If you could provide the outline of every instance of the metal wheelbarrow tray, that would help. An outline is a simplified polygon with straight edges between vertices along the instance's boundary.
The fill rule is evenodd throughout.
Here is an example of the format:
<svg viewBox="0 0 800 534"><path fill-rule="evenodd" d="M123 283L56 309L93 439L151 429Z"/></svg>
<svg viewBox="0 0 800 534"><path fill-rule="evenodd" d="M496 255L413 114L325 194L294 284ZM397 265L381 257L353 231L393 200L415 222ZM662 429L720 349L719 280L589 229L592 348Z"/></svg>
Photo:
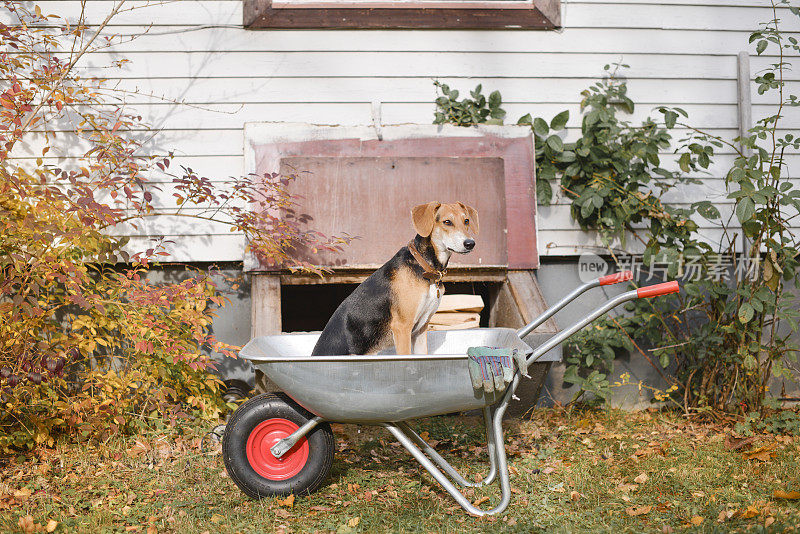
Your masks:
<svg viewBox="0 0 800 534"><path fill-rule="evenodd" d="M387 429L469 514L477 516L496 514L505 510L510 500L510 482L503 438L502 418L528 366L575 333L616 306L633 299L674 293L679 290L677 282L668 282L627 292L613 298L576 323L550 338L534 349L522 341L525 336L589 288L631 280L630 271L598 278L580 286L521 329L489 328L428 333L429 355L398 355L391 353L367 356L351 355L310 356L319 334L289 334L260 337L252 340L239 352L284 391L287 395L260 395L242 404L230 418L223 441L223 455L227 471L236 484L252 498L314 491L323 483L330 469L334 453L333 435L328 422L380 425ZM479 483L466 480L408 425L407 420L481 408L485 419L488 445L489 472ZM467 348L475 346L491 346L515 349L526 355L526 369L518 369L505 391L487 394L481 389L474 389L469 374ZM485 510L472 505L456 486L475 487L491 484L499 477L502 501L493 509Z"/></svg>

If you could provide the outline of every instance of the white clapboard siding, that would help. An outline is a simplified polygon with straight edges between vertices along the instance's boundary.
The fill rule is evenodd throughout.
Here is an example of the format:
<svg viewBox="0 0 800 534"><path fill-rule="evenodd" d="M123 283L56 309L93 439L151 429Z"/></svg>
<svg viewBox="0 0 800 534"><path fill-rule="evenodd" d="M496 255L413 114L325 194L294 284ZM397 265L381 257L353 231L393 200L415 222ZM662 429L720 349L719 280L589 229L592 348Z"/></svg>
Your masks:
<svg viewBox="0 0 800 534"><path fill-rule="evenodd" d="M648 54L579 53L571 54L568 62L562 53L532 53L528 54L480 52L369 52L229 52L218 54L203 52L152 52L145 60L127 63L114 73L123 78L172 77L178 71L197 77L257 75L261 77L302 76L314 77L353 76L395 77L402 76L434 78L451 76L464 77L490 76L511 78L522 77L541 77L542 72L548 72L548 78L598 77L603 73L603 65L623 60L638 77L673 79L736 79L736 56L677 55L659 55L656 61ZM107 67L116 54L101 52L85 56L79 64L81 73L87 76L106 76L108 71ZM754 57L751 61L753 71L758 72L774 62L774 58ZM800 80L800 72L790 71L786 73L786 80Z"/></svg>
<svg viewBox="0 0 800 534"><path fill-rule="evenodd" d="M689 112L691 125L730 139L738 135L737 53L754 49L746 42L750 31L772 17L769 0L586 0L562 2L563 29L557 31L261 30L242 30L242 0L180 1L163 3L134 0L127 4L138 9L122 12L103 33L122 35L122 42L81 59L82 73L107 78L109 84L126 91L124 101L159 132L145 145L145 152L177 154L172 170L177 173L181 164L189 166L224 190L228 177L243 173L243 123L263 121L353 125L371 123L371 103L379 100L384 124L432 122L435 78L466 94L480 82L485 92L501 91L509 123L527 113L548 119L563 109L571 111L565 140L574 140L580 131L580 92L604 74L603 65L617 61L631 66L622 72L637 108L630 121L659 116L655 105L677 105ZM225 225L164 216L139 225L115 230L132 236L130 251L151 247L149 235L166 235L172 261L212 261L241 260L244 249L244 236L229 233ZM568 202L557 193L555 204L539 209L539 237L542 255L557 256L578 254L600 243L592 232L582 232L570 218ZM734 207L725 190L724 176L735 158L733 149L720 149L708 173L696 176L704 182L668 191L663 199L684 207L699 199L710 199L727 215ZM45 160L61 166L75 159L89 148L66 133ZM45 12L55 12L75 22L81 10L81 1L37 1ZM174 185L156 173L150 186L162 188L154 194L157 207L173 207ZM100 24L113 4L112 0L88 0L85 14L88 25ZM752 86L753 120L772 113L774 94L759 95ZM43 146L39 138L17 148L14 155L32 162ZM800 21L784 8L777 9L786 29L798 36ZM711 222L698 219L703 237L719 242L723 233ZM800 66L795 57L793 71L788 72L789 92L800 93ZM777 58L751 57L752 78ZM784 128L799 128L800 114L797 109L786 109ZM676 170L675 155L666 150L660 157L664 168ZM791 170L800 167L800 154L792 149L785 158ZM120 71L104 68L110 61L130 59ZM7 12L0 12L0 22L13 23ZM674 133L676 140L688 132L679 128ZM635 240L628 239L627 247L637 251ZM124 37L146 33L132 41ZM146 131L131 133L146 139Z"/></svg>
<svg viewBox="0 0 800 534"><path fill-rule="evenodd" d="M183 129L237 129L243 122L274 121L277 110L284 104L303 104L295 101L280 103L209 104L201 106L177 108L167 103L132 104L127 108L130 113L142 116L145 122L156 128ZM693 123L704 124L706 128L721 129L734 129L738 128L737 106L733 104L693 104L669 103L679 106L688 113ZM424 115L423 120L431 121L434 113L434 105L427 100L419 103L383 103L386 123L401 123L409 121L402 119L410 114L415 116ZM570 114L569 127L580 128L582 118L579 104L539 104L534 107L537 115L549 120L561 111L568 110ZM662 120L662 115L652 106L637 106L633 115L619 114L624 118L634 123L639 123L649 117L655 120ZM513 124L523 115L532 111L530 103L507 102L503 107L507 112L508 122ZM800 123L800 109L787 107L785 114L787 122ZM753 117L757 118L771 111L768 107L753 106ZM351 112L362 113L364 106L348 103ZM325 104L311 103L312 108L319 108ZM331 107L342 103L330 102ZM316 109L317 116L322 112ZM396 114L397 120L391 120Z"/></svg>
<svg viewBox="0 0 800 534"><path fill-rule="evenodd" d="M731 50L743 48L751 31L708 32L693 30L662 30L654 33L651 29L626 28L611 32L604 28L576 28L571 26L563 32L524 32L486 31L478 35L473 31L430 32L415 32L411 30L344 30L330 33L326 38L325 50L333 52L342 51L451 52L578 53L587 51L586 42L592 42L592 52L619 54L640 53L706 55L730 55ZM315 51L320 49L316 30L295 30L242 32L241 28L225 27L162 27L151 29L144 37L126 28L113 27L102 34L118 36L110 51L128 54L134 59L139 54L169 50L178 50L190 52L210 52ZM565 40L562 33L569 33L570 38Z"/></svg>

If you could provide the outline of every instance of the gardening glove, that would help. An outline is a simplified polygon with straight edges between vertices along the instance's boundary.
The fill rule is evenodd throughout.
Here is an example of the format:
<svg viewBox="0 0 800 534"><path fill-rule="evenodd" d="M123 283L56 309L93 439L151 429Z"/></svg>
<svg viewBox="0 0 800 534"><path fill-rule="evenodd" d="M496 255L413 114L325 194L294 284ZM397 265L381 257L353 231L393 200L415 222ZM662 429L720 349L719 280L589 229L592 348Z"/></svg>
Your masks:
<svg viewBox="0 0 800 534"><path fill-rule="evenodd" d="M474 389L482 389L487 393L502 392L513 379L514 373L514 361L516 361L516 350L499 348L483 347L472 347L468 349L470 375Z"/></svg>

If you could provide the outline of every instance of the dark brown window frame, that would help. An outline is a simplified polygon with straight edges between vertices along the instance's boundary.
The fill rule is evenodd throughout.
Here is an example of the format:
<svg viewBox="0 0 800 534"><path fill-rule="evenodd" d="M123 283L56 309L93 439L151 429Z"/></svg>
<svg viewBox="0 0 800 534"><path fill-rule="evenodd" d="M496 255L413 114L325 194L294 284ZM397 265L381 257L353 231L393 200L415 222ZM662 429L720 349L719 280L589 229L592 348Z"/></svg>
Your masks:
<svg viewBox="0 0 800 534"><path fill-rule="evenodd" d="M244 27L248 29L535 29L546 30L561 27L560 0L497 1L437 2L425 2L410 0L402 3L403 7L396 7L399 2L323 2L305 1L300 3L277 0L244 0Z"/></svg>

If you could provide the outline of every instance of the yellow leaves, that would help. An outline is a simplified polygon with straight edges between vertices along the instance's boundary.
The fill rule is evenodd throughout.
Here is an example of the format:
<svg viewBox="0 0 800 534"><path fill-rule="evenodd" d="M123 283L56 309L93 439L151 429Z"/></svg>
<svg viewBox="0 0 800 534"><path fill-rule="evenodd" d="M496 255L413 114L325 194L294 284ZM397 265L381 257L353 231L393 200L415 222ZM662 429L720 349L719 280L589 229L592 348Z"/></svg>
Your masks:
<svg viewBox="0 0 800 534"><path fill-rule="evenodd" d="M488 496L484 496L472 502L473 506L479 507L482 504L488 501L491 498Z"/></svg>
<svg viewBox="0 0 800 534"><path fill-rule="evenodd" d="M287 498L281 499L276 499L276 504L277 504L284 507L291 508L294 506L295 498L295 494L291 494L286 497Z"/></svg>
<svg viewBox="0 0 800 534"><path fill-rule="evenodd" d="M647 506L631 507L627 508L625 511L627 515L632 517L644 515L649 513L654 508L648 505Z"/></svg>
<svg viewBox="0 0 800 534"><path fill-rule="evenodd" d="M15 491L14 494L13 494L15 498L26 500L32 495L32 493L30 489L26 487L20 489Z"/></svg>
<svg viewBox="0 0 800 534"><path fill-rule="evenodd" d="M18 525L22 531L28 534L35 532L36 528L33 517L29 515L22 517L20 517L18 521Z"/></svg>
<svg viewBox="0 0 800 534"><path fill-rule="evenodd" d="M48 521L46 525L42 525L34 521L34 518L30 515L20 517L17 523L18 527L26 534L31 534L35 532L46 532L50 533L55 531L59 523L52 519Z"/></svg>
<svg viewBox="0 0 800 534"><path fill-rule="evenodd" d="M800 491L794 490L789 491L781 490L775 490L773 493L773 497L777 499L791 500L795 500L800 499Z"/></svg>
<svg viewBox="0 0 800 534"><path fill-rule="evenodd" d="M689 521L690 524L695 526L699 526L704 522L704 518L700 516L693 516Z"/></svg>
<svg viewBox="0 0 800 534"><path fill-rule="evenodd" d="M642 473L633 479L638 484L642 484L646 482L649 478L647 474L646 473Z"/></svg>
<svg viewBox="0 0 800 534"><path fill-rule="evenodd" d="M757 516L762 511L759 507L754 504L750 505L742 511L737 514L738 518L743 519L748 519Z"/></svg>
<svg viewBox="0 0 800 534"><path fill-rule="evenodd" d="M753 450L748 452L744 453L744 458L748 460L758 460L763 462L767 462L773 457L776 452L778 445L777 443L772 443Z"/></svg>

